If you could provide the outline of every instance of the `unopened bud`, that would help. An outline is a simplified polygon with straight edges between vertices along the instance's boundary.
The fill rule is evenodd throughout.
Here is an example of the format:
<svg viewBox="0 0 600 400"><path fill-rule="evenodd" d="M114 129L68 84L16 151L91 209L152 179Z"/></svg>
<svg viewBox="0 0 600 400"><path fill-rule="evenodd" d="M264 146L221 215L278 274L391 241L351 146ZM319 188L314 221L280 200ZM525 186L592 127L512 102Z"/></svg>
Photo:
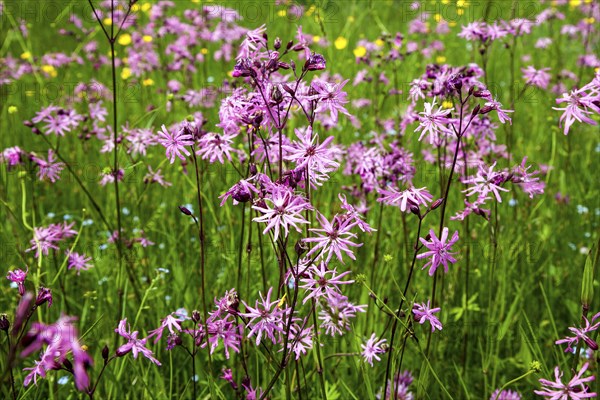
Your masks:
<svg viewBox="0 0 600 400"><path fill-rule="evenodd" d="M40 287L38 291L38 294L35 303L38 307L46 303L48 303L49 308L52 304L52 296L50 288Z"/></svg>
<svg viewBox="0 0 600 400"><path fill-rule="evenodd" d="M198 310L194 310L193 309L191 318L193 322L197 323L201 320L201 316L199 311Z"/></svg>
<svg viewBox="0 0 600 400"><path fill-rule="evenodd" d="M479 104L478 103L474 109L473 110L471 114L473 118L474 117L477 115L481 108Z"/></svg>
<svg viewBox="0 0 600 400"><path fill-rule="evenodd" d="M296 254L300 257L301 256L307 251L308 251L308 247L307 243L303 240L300 240L296 242L295 246L295 250Z"/></svg>
<svg viewBox="0 0 600 400"><path fill-rule="evenodd" d="M444 198L439 198L430 205L430 210L434 210L436 209L444 202Z"/></svg>
<svg viewBox="0 0 600 400"><path fill-rule="evenodd" d="M72 372L73 370L73 366L69 359L64 358L66 359L63 361L63 365L66 369L67 371ZM55 369L59 369L58 367Z"/></svg>
<svg viewBox="0 0 600 400"><path fill-rule="evenodd" d="M106 345L105 345L102 350L102 357L104 361L107 361L109 356L109 347Z"/></svg>
<svg viewBox="0 0 600 400"><path fill-rule="evenodd" d="M274 102L278 104L282 102L283 100L283 96L278 86L274 86L271 93L271 97Z"/></svg>
<svg viewBox="0 0 600 400"><path fill-rule="evenodd" d="M295 94L294 93L293 89L288 85L284 83L284 84L281 85L284 90L291 95Z"/></svg>
<svg viewBox="0 0 600 400"><path fill-rule="evenodd" d="M418 216L420 215L420 210L418 206L413 204L413 205L410 206L410 212Z"/></svg>
<svg viewBox="0 0 600 400"><path fill-rule="evenodd" d="M0 317L0 330L7 331L10 327L10 322L8 319L6 314L2 314Z"/></svg>
<svg viewBox="0 0 600 400"><path fill-rule="evenodd" d="M484 115L490 112L494 109L492 106L484 106L479 112L479 114Z"/></svg>
<svg viewBox="0 0 600 400"><path fill-rule="evenodd" d="M280 38L278 37L277 37L274 42L274 46L275 50L279 50L281 48L282 42Z"/></svg>
<svg viewBox="0 0 600 400"><path fill-rule="evenodd" d="M179 210L184 214L190 216L192 215L192 213L189 209L184 206L178 206Z"/></svg>

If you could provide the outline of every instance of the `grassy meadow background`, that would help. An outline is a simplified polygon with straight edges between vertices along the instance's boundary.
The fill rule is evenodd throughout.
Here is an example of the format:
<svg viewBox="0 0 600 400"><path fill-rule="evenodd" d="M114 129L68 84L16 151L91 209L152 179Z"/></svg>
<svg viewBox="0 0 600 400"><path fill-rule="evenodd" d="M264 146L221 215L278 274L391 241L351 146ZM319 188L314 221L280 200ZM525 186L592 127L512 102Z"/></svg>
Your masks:
<svg viewBox="0 0 600 400"><path fill-rule="evenodd" d="M581 314L580 295L585 259L599 236L600 210L600 138L597 127L576 123L567 137L558 126L559 111L551 110L559 96L545 90L525 87L520 68L530 65L550 67L554 81L562 68L578 72L576 61L584 45L560 35L560 24L582 19L578 1L557 6L566 16L566 21L551 20L517 40L512 74L510 49L497 41L487 50L487 86L507 108L513 98L512 128L501 124L496 133L499 143L505 143L508 129L513 129L512 161L499 160L500 168L516 164L525 156L538 168L547 168L545 193L532 199L513 189L496 208L498 227L478 216L468 222L449 221L447 226L460 232L460 260L440 279L439 318L445 329L434 334L434 345L428 359L439 380L427 368L422 353L430 327L415 325L418 342L408 338L402 366L416 377L412 387L416 399L488 399L494 390L528 371L533 360L541 362L541 370L507 388L519 391L523 399L534 398L539 378L551 379L555 365L561 366L568 380L573 357L553 342L569 333L568 326L578 326ZM114 244L107 244L109 234L72 174L65 169L55 184L37 181L35 168L0 168L0 266L3 272L29 266L28 286L50 286L55 300L51 308L39 308L33 318L48 323L64 314L76 316L81 340L96 363L89 373L94 382L102 365L101 350L106 344L112 351L121 343L113 331L123 317L144 337L175 309L201 310L197 234L194 222L178 210L181 205L197 211L193 163L169 165L162 146L153 146L143 158L119 152L119 163L126 173L120 186L122 227L129 233L143 232L154 246L124 248L124 266L134 278L125 285L123 305L118 301L117 284L118 259ZM427 58L417 52L403 60L383 64L377 71L384 71L392 83L364 83L353 87L352 81L361 68L353 54L362 38L373 42L384 33L402 32L408 40L418 35L406 33L410 22L421 14L405 1L338 1L295 2L305 8L301 17L286 12L292 3L248 1L222 2L176 1L169 13L181 16L184 10L221 4L239 11L242 26L253 30L265 23L270 41L279 36L284 44L296 35L297 27L328 42L325 47L315 42L312 48L327 59L327 72L351 81L344 87L350 101L367 97L374 102L366 107L346 107L363 125L357 129L346 117L320 137L334 135L336 144L348 145L382 131L381 120L401 117L408 107L409 82L423 74L428 63L446 63L456 66L483 62L478 46L457 36L462 26L477 20L491 21L516 17L533 18L551 4L532 1L422 1L421 8L432 14L424 21L433 28L440 18L450 22L449 35L428 34L427 40L441 40L446 48ZM374 332L389 339L390 317L381 311L365 285L395 310L408 272L416 228L413 216L379 204L371 197L365 220L379 231L359 236L364 245L355 250L356 257L337 269L363 275L364 284L347 285L344 292L355 304L368 304L368 311L357 315L348 334L334 338L322 336L327 399L374 399L384 383L386 354L372 368L360 358L360 344ZM99 186L102 172L113 165L112 153L99 153L102 144L96 140L80 141L74 131L62 137L35 135L23 123L45 106L72 103L77 83L94 79L111 88L111 65L95 69L87 62L29 74L0 87L0 149L14 146L45 155L51 139L111 222L116 219L113 185ZM240 179L231 164L205 164L203 188L207 249L206 299L210 302L232 288L250 305L279 280L277 261L265 235L260 252L258 224L253 223L251 249L248 253L248 207L220 205L219 197ZM215 61L212 56L221 45L207 42L201 51L205 56L196 73L161 70L139 78L121 76L123 65L117 67L118 125L150 128L155 132L201 110L209 131L219 132L218 102L230 92L235 61ZM46 53L82 54L84 41L94 38L105 55L110 50L85 1L4 1L0 32L0 60L29 53L33 65ZM121 357L107 368L97 390L96 398L192 398L192 372L188 355L182 351L167 351L163 341L148 345L163 364L160 368L141 358ZM42 226L70 220L80 232L75 250L92 257L93 268L78 275L63 266L64 250L44 258L41 267L28 247L33 233L24 225ZM74 388L71 374L54 370L36 384L23 388L24 367L32 366L33 355L13 369L20 399L84 399ZM210 378L199 351L198 398L210 398L208 379L214 379L218 398L236 398L228 382L217 378L223 367L232 368L236 382L242 379L244 372L219 351L212 357L214 378ZM409 127L401 143L415 155L415 187L427 186L436 199L440 193L438 168L422 160L423 145ZM314 192L313 204L329 217L338 210L341 187L359 183L359 177L343 175L344 164L323 187ZM179 79L185 89L215 91L218 100L212 108L192 107L165 92L169 79ZM317 385L313 351L303 357L308 382L294 398L317 398L322 395ZM266 386L273 374L260 354L248 354L253 386ZM96 29L86 38L58 35L72 12L83 17L85 25ZM424 300L430 296L431 280L418 263L409 297ZM6 279L0 287L0 312L13 316L19 298ZM147 165L161 169L171 188L144 183ZM11 397L5 371L6 359L0 355L1 398ZM273 399L287 397L282 377L269 394ZM463 207L461 198L449 196L448 217ZM600 310L597 268L591 316ZM552 37L553 45L546 49L533 48L538 37ZM302 122L292 119L287 131L289 137ZM25 38L17 28L23 19L30 33ZM593 79L594 70L583 70L583 83ZM116 43L117 58L124 57L126 46ZM402 95L388 96L391 86L402 90ZM436 227L433 219L424 223L424 232ZM105 100L108 121L112 121L111 103ZM145 11L139 10L139 23L144 24ZM590 361L597 375L598 359ZM557 201L557 195L568 196L568 201ZM0 346L6 347L6 337L2 334ZM599 378L591 386L599 392Z"/></svg>

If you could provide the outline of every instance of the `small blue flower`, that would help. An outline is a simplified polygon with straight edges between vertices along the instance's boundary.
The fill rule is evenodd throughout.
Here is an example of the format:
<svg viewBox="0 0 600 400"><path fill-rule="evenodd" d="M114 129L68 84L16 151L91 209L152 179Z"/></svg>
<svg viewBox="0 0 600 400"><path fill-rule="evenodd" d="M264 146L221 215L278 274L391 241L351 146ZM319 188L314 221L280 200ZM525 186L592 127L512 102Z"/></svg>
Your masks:
<svg viewBox="0 0 600 400"><path fill-rule="evenodd" d="M586 206L580 205L578 205L576 206L578 214L586 214L590 211L589 210Z"/></svg>
<svg viewBox="0 0 600 400"><path fill-rule="evenodd" d="M62 377L58 379L57 383L60 385L64 385L68 383L69 381L69 377L67 376L62 376Z"/></svg>
<svg viewBox="0 0 600 400"><path fill-rule="evenodd" d="M71 220L72 218L73 217L69 214L65 214L63 217L64 220Z"/></svg>
<svg viewBox="0 0 600 400"><path fill-rule="evenodd" d="M50 211L47 215L48 218L53 218L55 217L55 213L51 212Z"/></svg>
<svg viewBox="0 0 600 400"><path fill-rule="evenodd" d="M88 218L89 219L85 219L82 223L83 226L89 226L93 225L94 221L93 220Z"/></svg>
<svg viewBox="0 0 600 400"><path fill-rule="evenodd" d="M508 203L509 205L509 206L513 207L517 205L518 203L517 199L511 198Z"/></svg>
<svg viewBox="0 0 600 400"><path fill-rule="evenodd" d="M127 215L126 216L130 214L130 210L126 207L123 207L122 210L123 215Z"/></svg>

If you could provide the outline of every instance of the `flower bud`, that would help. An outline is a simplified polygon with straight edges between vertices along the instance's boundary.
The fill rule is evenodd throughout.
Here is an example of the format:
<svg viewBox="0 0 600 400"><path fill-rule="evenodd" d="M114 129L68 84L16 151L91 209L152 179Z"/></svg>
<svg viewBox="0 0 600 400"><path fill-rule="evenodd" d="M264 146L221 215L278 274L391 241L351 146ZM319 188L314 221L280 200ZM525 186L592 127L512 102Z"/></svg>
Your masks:
<svg viewBox="0 0 600 400"><path fill-rule="evenodd" d="M474 90L473 95L474 97L481 98L491 98L491 94L488 89L485 89L481 90Z"/></svg>
<svg viewBox="0 0 600 400"><path fill-rule="evenodd" d="M258 171L257 167L255 163L251 163L249 167L250 173L251 176L255 175L259 172Z"/></svg>
<svg viewBox="0 0 600 400"><path fill-rule="evenodd" d="M420 210L418 206L414 204L412 204L411 206L410 204L410 209L411 213L416 214L414 215L420 216Z"/></svg>
<svg viewBox="0 0 600 400"><path fill-rule="evenodd" d="M72 372L73 370L73 366L69 359L64 358L66 359L63 361L63 365L66 369L67 371ZM60 369L60 367L58 365L56 369Z"/></svg>
<svg viewBox="0 0 600 400"><path fill-rule="evenodd" d="M8 319L6 314L2 314L0 317L0 330L7 331L10 327L10 322Z"/></svg>
<svg viewBox="0 0 600 400"><path fill-rule="evenodd" d="M273 101L277 104L280 104L283 100L283 96L279 88L279 86L274 86L271 92L271 97Z"/></svg>
<svg viewBox="0 0 600 400"><path fill-rule="evenodd" d="M178 206L179 210L184 214L190 216L192 215L192 213L189 209L184 206Z"/></svg>
<svg viewBox="0 0 600 400"><path fill-rule="evenodd" d="M321 54L313 53L307 60L305 64L303 69L309 71L324 70L326 67L326 60Z"/></svg>
<svg viewBox="0 0 600 400"><path fill-rule="evenodd" d="M109 347L106 345L105 345L102 350L102 357L105 362L108 360L109 354Z"/></svg>
<svg viewBox="0 0 600 400"><path fill-rule="evenodd" d="M308 252L308 247L307 243L303 240L300 240L296 242L295 247L295 251L298 257L302 256L307 250Z"/></svg>
<svg viewBox="0 0 600 400"><path fill-rule="evenodd" d="M292 48L293 44L293 40L291 40L287 43L286 48L286 50L290 50Z"/></svg>
<svg viewBox="0 0 600 400"><path fill-rule="evenodd" d="M278 37L277 37L274 42L274 46L275 50L279 50L281 48L282 42L280 38Z"/></svg>
<svg viewBox="0 0 600 400"><path fill-rule="evenodd" d="M444 198L439 198L430 205L430 210L434 210L438 208L444 202Z"/></svg>
<svg viewBox="0 0 600 400"><path fill-rule="evenodd" d="M193 309L191 318L193 322L198 323L201 319L200 312L198 310L194 310Z"/></svg>
<svg viewBox="0 0 600 400"><path fill-rule="evenodd" d="M35 303L35 305L39 307L47 302L49 308L52 304L52 298L51 289L43 287L39 287L38 294Z"/></svg>
<svg viewBox="0 0 600 400"><path fill-rule="evenodd" d="M475 117L479 112L481 108L479 104L477 104L475 108L473 110L471 114L472 117Z"/></svg>
<svg viewBox="0 0 600 400"><path fill-rule="evenodd" d="M23 122L24 126L31 128L35 126L32 121L27 120Z"/></svg>

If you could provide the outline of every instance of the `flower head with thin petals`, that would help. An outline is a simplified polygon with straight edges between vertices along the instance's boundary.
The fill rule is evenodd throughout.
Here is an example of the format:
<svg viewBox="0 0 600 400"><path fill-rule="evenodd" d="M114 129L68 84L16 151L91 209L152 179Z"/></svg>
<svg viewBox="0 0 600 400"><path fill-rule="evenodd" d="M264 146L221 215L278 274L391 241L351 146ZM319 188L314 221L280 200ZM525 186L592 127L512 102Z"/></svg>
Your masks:
<svg viewBox="0 0 600 400"><path fill-rule="evenodd" d="M589 364L585 363L579 372L566 384L562 383L562 379L563 373L560 371L558 366L554 369L555 381L552 381L544 379L539 379L539 381L542 385L542 390L535 390L534 393L552 400L581 400L595 397L598 395L589 391L586 387L586 383L594 380L596 378L592 375L582 379L582 376L588 368Z"/></svg>
<svg viewBox="0 0 600 400"><path fill-rule="evenodd" d="M383 339L379 340L373 332L371 336L365 343L366 344L361 344L362 351L361 354L367 363L368 362L373 367L373 358L379 361L381 360L378 354L386 353L386 349L384 345L387 339Z"/></svg>
<svg viewBox="0 0 600 400"><path fill-rule="evenodd" d="M427 304L421 303L422 304L415 303L412 310L416 321L423 325L427 321L430 323L432 332L436 329L440 330L444 329L441 323L437 317L432 314L439 312L442 308L430 308L430 300L428 300Z"/></svg>
<svg viewBox="0 0 600 400"><path fill-rule="evenodd" d="M181 128L177 129L174 133L170 133L164 125L162 125L161 130L158 134L159 136L158 142L166 148L166 154L171 164L173 164L176 156L185 162L185 156L189 156L190 153L186 147L194 144L193 136L190 134L185 132L185 129Z"/></svg>
<svg viewBox="0 0 600 400"><path fill-rule="evenodd" d="M137 359L138 355L141 354L160 367L161 363L153 356L153 352L146 347L147 338L142 339L138 339L138 331L131 332L131 329L126 329L127 317L126 319L121 320L118 326L114 331L127 340L125 344L120 346L116 351L117 356L121 357L132 351L134 359Z"/></svg>
<svg viewBox="0 0 600 400"><path fill-rule="evenodd" d="M433 276L440 264L444 266L444 272L448 273L448 263L456 263L457 260L453 257L457 254L451 252L453 246L459 239L458 231L455 231L451 239L448 240L449 231L447 227L443 227L441 238L436 237L434 230L429 231L430 241L420 238L421 242L429 251L417 255L417 259L427 258L428 260L423 269L427 268L429 265L429 275Z"/></svg>

